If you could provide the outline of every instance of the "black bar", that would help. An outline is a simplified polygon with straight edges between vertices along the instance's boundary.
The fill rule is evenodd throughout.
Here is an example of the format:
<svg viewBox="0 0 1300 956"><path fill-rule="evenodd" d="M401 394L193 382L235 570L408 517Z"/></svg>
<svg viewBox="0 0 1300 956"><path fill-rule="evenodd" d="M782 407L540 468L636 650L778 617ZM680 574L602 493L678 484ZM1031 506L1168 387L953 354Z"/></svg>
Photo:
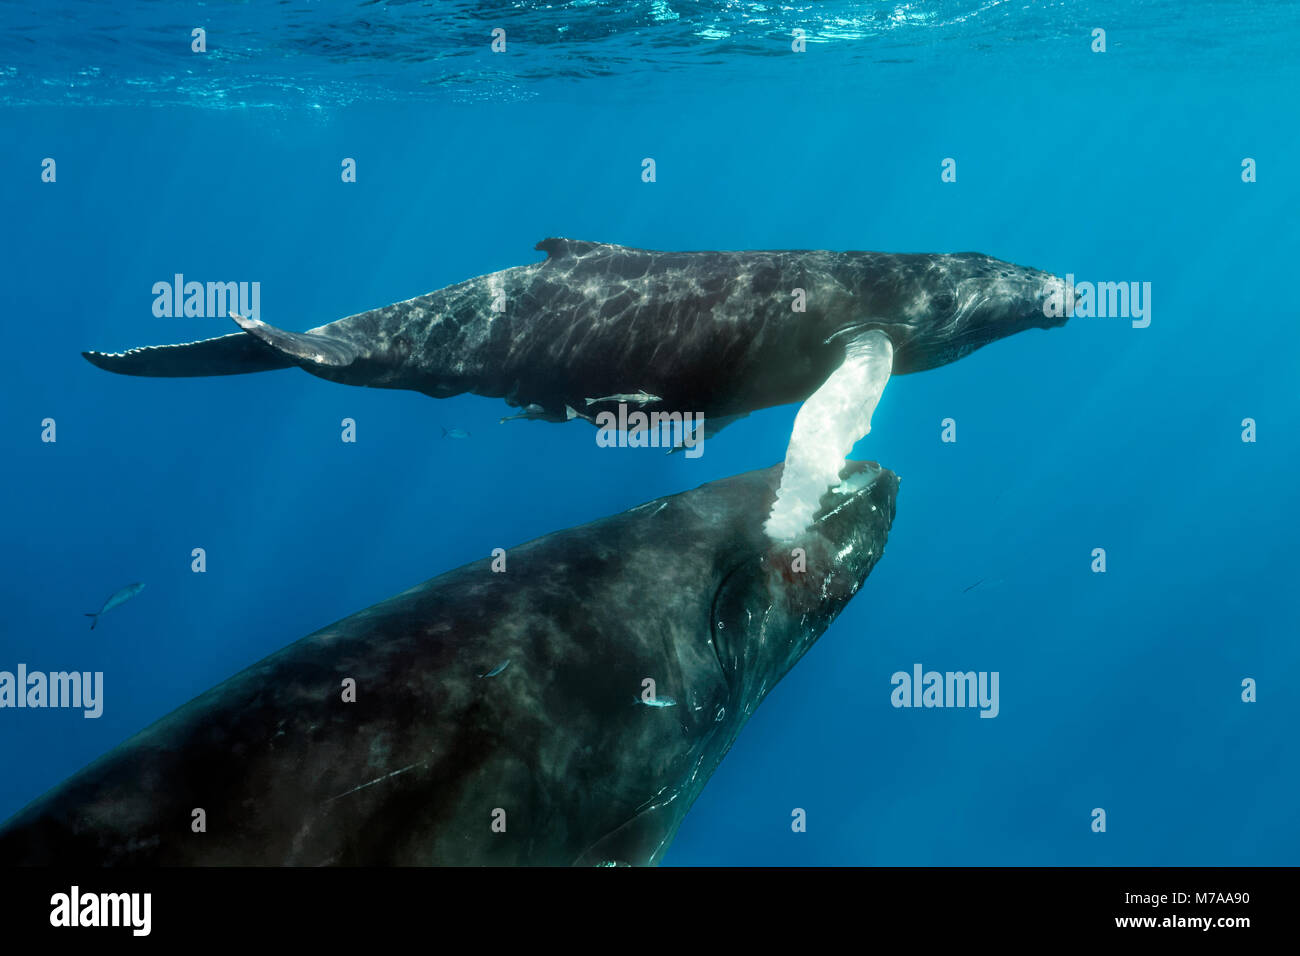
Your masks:
<svg viewBox="0 0 1300 956"><path fill-rule="evenodd" d="M416 937L437 948L485 945L494 949L517 934L541 948L547 939L590 940L596 931L618 947L678 947L700 926L736 941L781 931L821 936L834 929L866 944L879 932L925 940L1064 940L1101 937L1182 943L1197 937L1225 942L1286 931L1284 911L1295 884L1295 869L1247 868L1051 868L625 869L227 869L104 870L12 869L1 871L0 922L6 942L76 936L79 942L157 940L166 943L250 942L291 937L295 946ZM57 893L70 897L75 884L83 908L87 894L149 893L149 934L138 938L131 927L51 926ZM1177 922L1205 918L1215 922L1208 929ZM1226 926L1217 921L1245 917L1245 925ZM1118 925L1132 919L1155 920L1149 925Z"/></svg>

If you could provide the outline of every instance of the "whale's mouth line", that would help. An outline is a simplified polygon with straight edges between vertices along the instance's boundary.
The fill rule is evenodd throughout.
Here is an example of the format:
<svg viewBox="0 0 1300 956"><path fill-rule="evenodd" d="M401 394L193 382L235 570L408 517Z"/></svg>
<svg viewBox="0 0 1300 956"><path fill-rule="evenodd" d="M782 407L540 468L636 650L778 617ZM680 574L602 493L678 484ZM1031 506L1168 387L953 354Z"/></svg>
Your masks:
<svg viewBox="0 0 1300 956"><path fill-rule="evenodd" d="M864 496L872 492L876 484L885 473L885 469L877 463L851 460L847 460L841 474L839 484L828 489L823 498L827 495L838 496L829 507L818 512L812 523L814 527L819 526Z"/></svg>

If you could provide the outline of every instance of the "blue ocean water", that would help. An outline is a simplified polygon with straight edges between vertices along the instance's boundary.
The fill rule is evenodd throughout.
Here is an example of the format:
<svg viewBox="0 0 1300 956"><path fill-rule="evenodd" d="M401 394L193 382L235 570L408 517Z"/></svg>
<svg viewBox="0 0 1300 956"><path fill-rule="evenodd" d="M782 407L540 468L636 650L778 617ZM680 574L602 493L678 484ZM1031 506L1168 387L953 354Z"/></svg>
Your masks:
<svg viewBox="0 0 1300 956"><path fill-rule="evenodd" d="M757 712L683 824L666 864L1295 864L1300 851L1294 792L1300 775L1294 478L1300 422L1292 283L1300 187L1285 166L1296 154L1297 3L696 3L693 2L0 4L0 180L5 308L0 439L4 443L0 668L103 670L107 697L99 720L66 710L0 710L0 819L209 686L310 631L487 552L781 459L796 407L773 408L733 425L694 460L652 449L598 450L589 426L499 421L501 401L340 387L294 371L218 378L132 379L97 371L77 353L192 340L234 331L228 320L154 317L152 286L179 273L200 281L260 281L263 320L298 330L535 258L534 243L555 235L666 249L803 248L981 252L1084 280L1151 282L1150 326L1097 317L1002 340L949 366L892 380L856 457L878 460L903 478L887 554L856 599ZM1000 673L1000 711L892 708L890 675L913 667ZM148 586L89 631L84 613L133 580ZM340 442L341 419L357 421L358 442ZM191 549L206 549L207 573L191 573ZM807 833L791 832L792 808L807 810ZM191 52L193 28L205 29L207 53ZM1091 831L1093 808L1106 809L1106 833ZM341 181L343 158L356 160L357 182ZM1241 701L1244 679L1257 681L1258 702ZM643 158L656 159L656 182L641 181ZM940 441L945 418L956 420L957 442ZM42 442L43 419L56 421L57 443ZM1106 573L1092 572L1094 548L1106 549ZM506 30L506 52L489 49L496 27Z"/></svg>

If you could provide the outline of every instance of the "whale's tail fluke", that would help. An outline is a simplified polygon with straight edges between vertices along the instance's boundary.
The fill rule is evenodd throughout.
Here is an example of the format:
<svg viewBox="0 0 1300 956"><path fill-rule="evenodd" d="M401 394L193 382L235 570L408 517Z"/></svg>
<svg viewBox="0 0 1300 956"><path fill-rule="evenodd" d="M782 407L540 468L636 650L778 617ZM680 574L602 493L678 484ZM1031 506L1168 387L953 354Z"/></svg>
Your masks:
<svg viewBox="0 0 1300 956"><path fill-rule="evenodd" d="M85 358L98 367L121 374L157 377L186 377L242 374L301 366L309 371L322 367L343 367L352 363L358 355L351 344L333 336L317 332L297 333L282 330L257 320L236 315L231 315L243 331L229 335L184 344L144 347L120 353L82 352Z"/></svg>
<svg viewBox="0 0 1300 956"><path fill-rule="evenodd" d="M92 622L89 629L93 630L95 628L99 616L99 612L86 612L84 616L92 618Z"/></svg>
<svg viewBox="0 0 1300 956"><path fill-rule="evenodd" d="M120 374L155 377L195 377L251 373L292 367L296 364L281 352L252 334L238 332L228 335L189 343L136 348L122 353L82 352L83 356L97 367Z"/></svg>

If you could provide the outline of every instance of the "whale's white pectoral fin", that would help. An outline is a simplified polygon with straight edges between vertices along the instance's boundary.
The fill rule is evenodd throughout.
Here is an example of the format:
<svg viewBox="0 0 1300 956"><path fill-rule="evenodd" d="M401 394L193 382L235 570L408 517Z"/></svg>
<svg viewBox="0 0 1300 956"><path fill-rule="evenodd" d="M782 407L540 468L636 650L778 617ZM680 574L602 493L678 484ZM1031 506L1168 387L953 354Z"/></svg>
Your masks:
<svg viewBox="0 0 1300 956"><path fill-rule="evenodd" d="M825 492L839 481L839 473L855 443L870 432L871 418L892 371L893 344L886 334L874 329L859 335L847 344L844 361L804 403L796 417L786 455L781 484L772 511L764 526L768 536L777 541L789 541L809 527Z"/></svg>

